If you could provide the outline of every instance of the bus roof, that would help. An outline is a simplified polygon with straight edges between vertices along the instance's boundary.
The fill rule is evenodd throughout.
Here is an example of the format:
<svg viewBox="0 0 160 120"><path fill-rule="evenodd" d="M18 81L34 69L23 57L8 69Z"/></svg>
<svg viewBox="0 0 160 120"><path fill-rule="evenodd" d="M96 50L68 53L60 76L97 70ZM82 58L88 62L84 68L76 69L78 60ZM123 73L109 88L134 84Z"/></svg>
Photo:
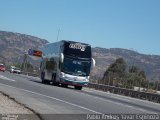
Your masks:
<svg viewBox="0 0 160 120"><path fill-rule="evenodd" d="M89 44L80 42L68 40L61 40L59 41L50 43L44 44L47 45L55 43L62 43L60 42L64 43L62 42L73 43L78 43L83 44L89 46L91 46Z"/></svg>

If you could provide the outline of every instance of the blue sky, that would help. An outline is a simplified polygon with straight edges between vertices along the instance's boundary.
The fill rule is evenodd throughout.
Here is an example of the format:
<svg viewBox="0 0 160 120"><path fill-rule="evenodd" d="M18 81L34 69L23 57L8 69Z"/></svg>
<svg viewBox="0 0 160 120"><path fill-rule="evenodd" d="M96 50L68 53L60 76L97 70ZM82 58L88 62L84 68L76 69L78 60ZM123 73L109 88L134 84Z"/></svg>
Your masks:
<svg viewBox="0 0 160 120"><path fill-rule="evenodd" d="M59 39L72 40L76 41L83 42L90 44L94 47L113 48L120 48L133 49L141 53L149 54L153 54L160 55L160 0L0 0L0 30L16 32L36 36L48 40L49 42L53 42L57 41L57 36L58 30L60 27Z"/></svg>

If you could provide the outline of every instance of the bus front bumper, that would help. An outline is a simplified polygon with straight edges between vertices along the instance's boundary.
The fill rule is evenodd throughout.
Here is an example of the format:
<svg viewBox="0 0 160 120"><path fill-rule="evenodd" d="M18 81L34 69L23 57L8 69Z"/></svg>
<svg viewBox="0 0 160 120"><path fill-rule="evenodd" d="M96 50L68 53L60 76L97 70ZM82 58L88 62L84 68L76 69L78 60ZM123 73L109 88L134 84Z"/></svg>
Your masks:
<svg viewBox="0 0 160 120"><path fill-rule="evenodd" d="M76 86L87 86L89 82L85 81L80 81L72 80L64 78L60 78L60 83L71 85Z"/></svg>

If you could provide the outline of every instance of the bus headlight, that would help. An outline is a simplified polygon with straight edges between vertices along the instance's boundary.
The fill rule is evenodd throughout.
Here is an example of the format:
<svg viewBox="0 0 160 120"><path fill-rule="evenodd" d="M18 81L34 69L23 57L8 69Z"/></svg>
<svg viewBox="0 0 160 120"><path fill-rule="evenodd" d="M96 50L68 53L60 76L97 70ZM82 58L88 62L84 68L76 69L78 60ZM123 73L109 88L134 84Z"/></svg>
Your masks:
<svg viewBox="0 0 160 120"><path fill-rule="evenodd" d="M90 76L85 77L88 79L90 79Z"/></svg>
<svg viewBox="0 0 160 120"><path fill-rule="evenodd" d="M60 75L60 77L63 77L64 79L65 75L65 74L61 72Z"/></svg>

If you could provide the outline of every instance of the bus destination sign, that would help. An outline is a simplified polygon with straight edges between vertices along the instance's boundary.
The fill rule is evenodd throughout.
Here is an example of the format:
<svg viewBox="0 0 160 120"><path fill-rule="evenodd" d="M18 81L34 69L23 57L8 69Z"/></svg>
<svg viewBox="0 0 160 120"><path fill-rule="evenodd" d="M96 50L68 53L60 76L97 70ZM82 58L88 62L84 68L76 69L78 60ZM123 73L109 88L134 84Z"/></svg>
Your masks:
<svg viewBox="0 0 160 120"><path fill-rule="evenodd" d="M79 43L74 43L76 44L71 43L69 46L70 48L75 49L80 49L81 51L85 51L86 46Z"/></svg>

